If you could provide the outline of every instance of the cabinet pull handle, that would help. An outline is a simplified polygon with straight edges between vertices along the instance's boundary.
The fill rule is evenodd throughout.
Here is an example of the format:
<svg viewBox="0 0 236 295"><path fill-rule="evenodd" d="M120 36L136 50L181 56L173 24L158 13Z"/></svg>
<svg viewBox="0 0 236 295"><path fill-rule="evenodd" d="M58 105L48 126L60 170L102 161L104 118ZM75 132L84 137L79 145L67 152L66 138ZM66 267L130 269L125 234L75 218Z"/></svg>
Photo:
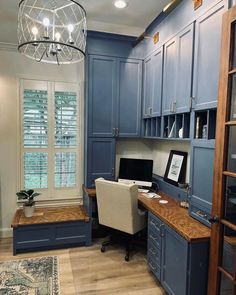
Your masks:
<svg viewBox="0 0 236 295"><path fill-rule="evenodd" d="M151 117L152 113L152 107L150 107L150 112L149 114Z"/></svg>
<svg viewBox="0 0 236 295"><path fill-rule="evenodd" d="M189 102L189 110L191 111L194 107L193 106L193 102L195 98L196 97L190 97Z"/></svg>
<svg viewBox="0 0 236 295"><path fill-rule="evenodd" d="M173 113L176 113L176 106L177 102L175 100L173 103Z"/></svg>
<svg viewBox="0 0 236 295"><path fill-rule="evenodd" d="M207 218L207 214L206 214L199 210L199 211L196 212L197 215L202 218L206 219Z"/></svg>
<svg viewBox="0 0 236 295"><path fill-rule="evenodd" d="M157 240L157 238L156 238L151 234L150 233L149 237L156 242Z"/></svg>
<svg viewBox="0 0 236 295"><path fill-rule="evenodd" d="M170 112L173 112L173 102L171 102L170 105Z"/></svg>
<svg viewBox="0 0 236 295"><path fill-rule="evenodd" d="M164 237L164 224L161 224L160 227L160 233L161 237Z"/></svg>
<svg viewBox="0 0 236 295"><path fill-rule="evenodd" d="M151 261L149 259L149 264L153 271L154 270L155 272L156 268L155 265L154 267Z"/></svg>
<svg viewBox="0 0 236 295"><path fill-rule="evenodd" d="M159 231L159 228L157 224L155 222L151 221L150 224L157 228Z"/></svg>
<svg viewBox="0 0 236 295"><path fill-rule="evenodd" d="M156 255L158 253L152 248L150 248L150 251L152 255Z"/></svg>
<svg viewBox="0 0 236 295"><path fill-rule="evenodd" d="M113 128L112 132L112 136L115 137L116 135L116 128Z"/></svg>
<svg viewBox="0 0 236 295"><path fill-rule="evenodd" d="M116 176L115 175L115 168L112 168L112 177Z"/></svg>
<svg viewBox="0 0 236 295"><path fill-rule="evenodd" d="M119 135L119 130L120 129L116 128L115 136L118 137Z"/></svg>

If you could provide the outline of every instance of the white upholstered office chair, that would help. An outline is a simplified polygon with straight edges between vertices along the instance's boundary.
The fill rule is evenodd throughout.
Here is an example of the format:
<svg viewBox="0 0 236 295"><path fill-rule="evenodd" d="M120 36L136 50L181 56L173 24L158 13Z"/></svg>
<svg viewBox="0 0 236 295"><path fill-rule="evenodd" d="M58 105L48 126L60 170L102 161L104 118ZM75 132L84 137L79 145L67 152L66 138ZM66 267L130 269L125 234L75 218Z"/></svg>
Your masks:
<svg viewBox="0 0 236 295"><path fill-rule="evenodd" d="M129 244L131 239L130 235L134 235L146 227L146 217L144 212L138 209L138 187L133 184L128 185L126 184L110 181L105 180L102 178L100 178L96 180L95 179L97 200L98 212L99 223L106 226L116 230L120 231L125 234L126 239L126 253L125 260L128 261L129 259ZM107 245L111 243L111 241L105 242L102 245L101 251L104 252Z"/></svg>

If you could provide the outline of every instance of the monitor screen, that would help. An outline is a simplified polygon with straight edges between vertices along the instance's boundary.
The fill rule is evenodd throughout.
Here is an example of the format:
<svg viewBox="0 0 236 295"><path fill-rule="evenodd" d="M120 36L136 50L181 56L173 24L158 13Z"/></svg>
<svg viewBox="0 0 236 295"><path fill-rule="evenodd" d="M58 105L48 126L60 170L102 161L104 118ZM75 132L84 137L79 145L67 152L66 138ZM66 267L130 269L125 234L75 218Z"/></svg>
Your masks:
<svg viewBox="0 0 236 295"><path fill-rule="evenodd" d="M152 184L153 161L154 160L139 159L121 158L120 160L119 177L118 181L126 182L128 183L132 182L138 185L145 186L151 186Z"/></svg>

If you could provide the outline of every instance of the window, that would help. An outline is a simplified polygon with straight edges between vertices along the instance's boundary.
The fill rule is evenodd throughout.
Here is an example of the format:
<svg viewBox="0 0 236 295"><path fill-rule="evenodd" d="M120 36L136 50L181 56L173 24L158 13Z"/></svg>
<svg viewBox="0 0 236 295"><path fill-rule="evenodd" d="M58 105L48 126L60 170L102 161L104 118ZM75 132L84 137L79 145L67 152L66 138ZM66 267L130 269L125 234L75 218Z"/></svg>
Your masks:
<svg viewBox="0 0 236 295"><path fill-rule="evenodd" d="M21 80L22 124L22 165L22 169L21 185L26 189L32 188L41 192L44 198L68 198L77 197L81 182L80 180L81 176L79 170L81 160L81 150L79 136L79 102L76 84L66 83L48 82L28 80Z"/></svg>

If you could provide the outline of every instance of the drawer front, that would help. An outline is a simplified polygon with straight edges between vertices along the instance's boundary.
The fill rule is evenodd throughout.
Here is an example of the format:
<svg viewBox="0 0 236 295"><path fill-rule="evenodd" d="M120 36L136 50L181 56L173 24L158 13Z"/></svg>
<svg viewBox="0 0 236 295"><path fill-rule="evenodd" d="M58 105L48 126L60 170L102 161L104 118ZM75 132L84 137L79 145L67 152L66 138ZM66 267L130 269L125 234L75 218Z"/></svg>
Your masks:
<svg viewBox="0 0 236 295"><path fill-rule="evenodd" d="M55 225L54 230L54 235L55 233L54 239L56 244L64 244L77 243L84 242L86 239L86 230L85 223L81 224L77 223L74 223L70 224L65 224Z"/></svg>
<svg viewBox="0 0 236 295"><path fill-rule="evenodd" d="M160 229L163 223L162 223L160 219L159 219L151 213L149 211L149 216L148 225L151 230L156 231L160 231Z"/></svg>
<svg viewBox="0 0 236 295"><path fill-rule="evenodd" d="M156 262L151 259L153 258L149 257L148 256L147 261L148 265L150 269L159 281L161 280L161 273L160 268Z"/></svg>
<svg viewBox="0 0 236 295"><path fill-rule="evenodd" d="M156 263L157 263L158 266L161 266L161 254L160 249L157 248L154 243L152 243L149 239L148 244L147 254L148 258L149 258Z"/></svg>
<svg viewBox="0 0 236 295"><path fill-rule="evenodd" d="M156 230L154 231L150 229L148 229L148 241L150 241L156 248L161 249L161 238L160 231L156 231Z"/></svg>
<svg viewBox="0 0 236 295"><path fill-rule="evenodd" d="M30 227L19 228L15 229L14 232L15 239L17 248L20 249L34 248L42 246L46 246L50 244L53 239L53 234L51 228L47 226L28 226Z"/></svg>
<svg viewBox="0 0 236 295"><path fill-rule="evenodd" d="M211 225L209 221L208 221L210 217L211 219L211 214L209 210L209 209L203 207L198 204L191 203L189 209L190 216L191 216L199 221L204 224L210 227Z"/></svg>

